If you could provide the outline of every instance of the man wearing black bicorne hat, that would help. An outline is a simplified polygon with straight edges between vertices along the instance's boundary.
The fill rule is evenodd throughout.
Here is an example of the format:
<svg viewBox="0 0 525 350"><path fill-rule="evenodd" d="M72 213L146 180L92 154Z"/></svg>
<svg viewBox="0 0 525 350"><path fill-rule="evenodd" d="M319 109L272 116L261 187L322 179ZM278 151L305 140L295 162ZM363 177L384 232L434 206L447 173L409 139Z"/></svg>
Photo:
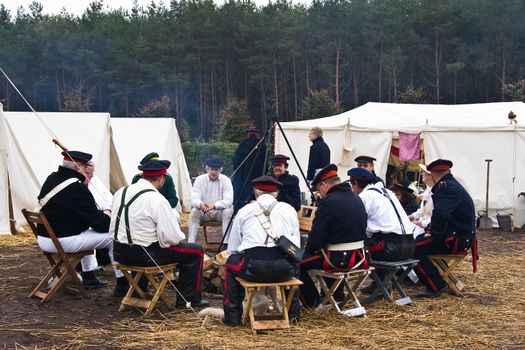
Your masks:
<svg viewBox="0 0 525 350"><path fill-rule="evenodd" d="M421 281L426 287L426 291L417 296L424 297L434 297L444 292L447 287L437 270L428 258L428 255L447 253L465 253L472 247L474 273L476 270L477 250L475 226L475 208L472 198L461 184L451 175L452 161L444 159L437 159L427 165L426 169L430 172L434 185L432 189L433 210L430 225L430 233L418 237L414 257L420 261L415 271Z"/></svg>
<svg viewBox="0 0 525 350"><path fill-rule="evenodd" d="M284 202L289 204L297 211L300 209L301 203L299 183L299 179L295 175L291 175L288 171L288 163L289 157L281 154L276 154L272 159L274 176L282 185L279 189L279 193L277 197L278 201Z"/></svg>
<svg viewBox="0 0 525 350"><path fill-rule="evenodd" d="M113 256L113 242L107 234L110 222L110 212L99 210L92 195L87 186L84 185L86 169L91 165L92 155L81 151L64 151L62 165L58 167L58 171L54 172L48 176L43 185L38 198L41 208L66 253L71 253L95 249L109 249L110 260ZM87 289L105 287L109 282L96 278L94 271L98 266L95 254L86 256L81 260L83 285ZM56 253L56 248L43 225L38 225L38 244L44 252ZM125 281L124 275L118 270L114 270L118 281Z"/></svg>
<svg viewBox="0 0 525 350"><path fill-rule="evenodd" d="M252 194L253 186L251 182L254 178L261 176L266 169L264 162L266 155L266 145L262 142L257 146L260 140L258 137L258 132L257 128L253 127L246 130L248 137L241 141L232 158L232 163L235 174L232 181L234 192L234 200L237 209L243 206L249 201Z"/></svg>

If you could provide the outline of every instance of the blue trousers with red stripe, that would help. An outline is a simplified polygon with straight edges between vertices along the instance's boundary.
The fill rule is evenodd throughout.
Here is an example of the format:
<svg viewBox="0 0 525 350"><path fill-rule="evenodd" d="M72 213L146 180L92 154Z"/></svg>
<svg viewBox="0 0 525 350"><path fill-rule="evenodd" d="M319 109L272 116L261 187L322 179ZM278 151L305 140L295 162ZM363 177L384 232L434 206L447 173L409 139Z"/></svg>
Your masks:
<svg viewBox="0 0 525 350"><path fill-rule="evenodd" d="M317 269L329 271L333 270L320 252L315 254L306 252L303 257L303 259L300 263L300 280L304 283L300 287L300 299L303 305L310 307L315 307L321 302L321 296L310 276L308 270ZM356 250L342 251L327 251L327 257L334 266L342 270L347 270L351 269L364 258L362 251L360 249ZM342 284L334 294L335 300L344 299L344 292ZM358 268L367 268L368 264L366 260ZM327 281L327 285L331 285L331 281Z"/></svg>
<svg viewBox="0 0 525 350"><path fill-rule="evenodd" d="M114 241L114 256L115 260L126 265L137 266L151 266L174 263L178 263L179 277L176 284L177 288L186 300L192 303L199 303L202 297L201 288L201 281L204 251L200 245L192 243L180 243L169 248L163 248L159 246L158 242L154 243L147 247L143 247L135 244L132 245L124 244ZM177 299L177 304L184 305L184 300L178 296ZM152 262L151 258L155 259Z"/></svg>
<svg viewBox="0 0 525 350"><path fill-rule="evenodd" d="M439 242L432 242L432 237L420 235L416 242L416 247L414 255L414 258L419 260L419 263L414 270L418 276L420 281L426 286L427 290L436 292L444 288L446 284L433 264L428 257L428 255L437 254L451 254L465 252L470 248L471 240L466 240L459 237L450 237Z"/></svg>
<svg viewBox="0 0 525 350"><path fill-rule="evenodd" d="M298 274L298 264L291 263L278 248L257 247L246 250L243 254L233 254L229 256L226 262L224 273L224 286L225 292L223 303L225 322L231 325L240 325L243 311L243 302L245 295L244 289L236 279L238 277L251 282L271 283L287 281ZM289 310L289 319L299 318L299 312L298 297L296 292Z"/></svg>

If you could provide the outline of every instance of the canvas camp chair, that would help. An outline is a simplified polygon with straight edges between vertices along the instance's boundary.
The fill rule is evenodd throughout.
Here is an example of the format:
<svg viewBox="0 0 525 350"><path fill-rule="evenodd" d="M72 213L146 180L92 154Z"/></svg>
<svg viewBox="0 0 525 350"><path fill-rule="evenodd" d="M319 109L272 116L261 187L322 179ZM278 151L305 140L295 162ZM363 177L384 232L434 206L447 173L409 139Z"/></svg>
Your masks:
<svg viewBox="0 0 525 350"><path fill-rule="evenodd" d="M38 238L37 225L43 225L47 233L56 247L57 253L52 253L43 251L51 266L50 270L42 279L35 289L30 293L29 298L34 297L41 298L41 302L49 301L60 288L64 285L65 291L75 294L80 294L85 300L89 298L75 270L82 257L93 254L93 250L70 253L65 253L60 243L45 216L43 212L35 213L22 208L22 212L28 223L36 238ZM59 279L46 293L45 289L47 288L49 279L55 277ZM68 277L73 281L73 287L65 285L66 280Z"/></svg>

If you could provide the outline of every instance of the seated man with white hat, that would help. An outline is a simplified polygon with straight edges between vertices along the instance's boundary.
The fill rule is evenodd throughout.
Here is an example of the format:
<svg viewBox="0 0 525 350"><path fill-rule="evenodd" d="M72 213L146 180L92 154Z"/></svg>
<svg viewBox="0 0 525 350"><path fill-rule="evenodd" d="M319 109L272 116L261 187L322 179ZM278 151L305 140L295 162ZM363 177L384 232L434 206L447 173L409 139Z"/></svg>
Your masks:
<svg viewBox="0 0 525 350"><path fill-rule="evenodd" d="M192 207L189 217L188 240L191 243L196 241L198 231L199 227L202 222L217 221L222 222L222 231L224 236L233 212L232 206L233 202L233 189L231 180L226 176L222 174L224 163L222 159L213 157L207 160L206 165L206 174L201 175L196 178L193 186L191 199ZM223 243L228 244L227 236Z"/></svg>

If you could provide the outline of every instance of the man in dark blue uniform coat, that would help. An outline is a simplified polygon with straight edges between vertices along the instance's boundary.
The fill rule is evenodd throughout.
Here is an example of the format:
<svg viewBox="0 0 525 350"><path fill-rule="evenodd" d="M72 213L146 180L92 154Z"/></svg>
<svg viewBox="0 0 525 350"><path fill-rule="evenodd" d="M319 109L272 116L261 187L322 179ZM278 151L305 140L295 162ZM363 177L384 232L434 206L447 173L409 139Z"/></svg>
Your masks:
<svg viewBox="0 0 525 350"><path fill-rule="evenodd" d="M301 203L299 183L299 180L297 176L289 174L288 170L288 161L290 158L286 156L281 154L277 154L272 159L274 175L277 180L282 184L279 190L277 198L278 201L288 203L297 211L300 209Z"/></svg>
<svg viewBox="0 0 525 350"><path fill-rule="evenodd" d="M62 165L58 167L58 171L54 172L47 177L38 196L38 200L42 206L41 210L44 214L66 253L71 253L84 250L99 249L110 249L110 255L112 259L112 241L108 234L110 219L110 210L103 211L98 209L95 200L88 187L84 185L86 168L91 165L92 155L84 152L76 151L62 152L64 159ZM83 284L88 289L98 288L106 286L108 282L104 280L99 280L95 275L94 270L97 265L95 255L89 255L81 259ZM46 230L42 225L37 225L38 243L41 249L48 252L55 252L56 250ZM127 283L120 270L117 274L117 286L127 287Z"/></svg>
<svg viewBox="0 0 525 350"><path fill-rule="evenodd" d="M304 257L300 264L300 273L303 284L300 288L301 294L301 300L304 305L310 307L316 307L320 301L320 295L308 273L312 269L339 270L345 271L357 268L367 268L368 264L364 254L364 241L366 237L367 216L365 208L361 200L352 190L348 182L341 183L337 173L337 165L330 164L317 173L312 183L317 189L322 198L320 202L314 218L311 231L308 236ZM335 295L336 299L340 298L343 291L341 287ZM356 247L349 248L349 244Z"/></svg>
<svg viewBox="0 0 525 350"><path fill-rule="evenodd" d="M240 143L232 158L232 163L235 174L232 179L232 183L234 191L234 202L236 208L240 208L246 204L253 192L253 185L250 181L262 175L266 168L264 163L266 152L266 146L263 141L258 145L259 149L254 149L259 142L259 138L257 137L258 131L256 128L250 128L245 131L249 136Z"/></svg>
<svg viewBox="0 0 525 350"><path fill-rule="evenodd" d="M450 160L438 159L426 166L436 184L432 187L432 196L434 207L431 220L430 234L426 234L416 242L415 258L421 261L415 270L420 280L426 286L427 290L418 296L423 297L434 297L446 290L446 284L428 258L428 255L444 253L457 253L466 252L469 248L473 248L473 259L474 269L477 256L476 247L475 224L475 207L472 199L465 189L453 176L450 171L453 164Z"/></svg>
<svg viewBox="0 0 525 350"><path fill-rule="evenodd" d="M314 179L315 174L316 170L320 169L326 166L330 163L330 150L328 146L324 141L322 135L322 129L318 127L314 127L309 132L308 136L313 145L310 148L307 175L307 180L310 181Z"/></svg>

